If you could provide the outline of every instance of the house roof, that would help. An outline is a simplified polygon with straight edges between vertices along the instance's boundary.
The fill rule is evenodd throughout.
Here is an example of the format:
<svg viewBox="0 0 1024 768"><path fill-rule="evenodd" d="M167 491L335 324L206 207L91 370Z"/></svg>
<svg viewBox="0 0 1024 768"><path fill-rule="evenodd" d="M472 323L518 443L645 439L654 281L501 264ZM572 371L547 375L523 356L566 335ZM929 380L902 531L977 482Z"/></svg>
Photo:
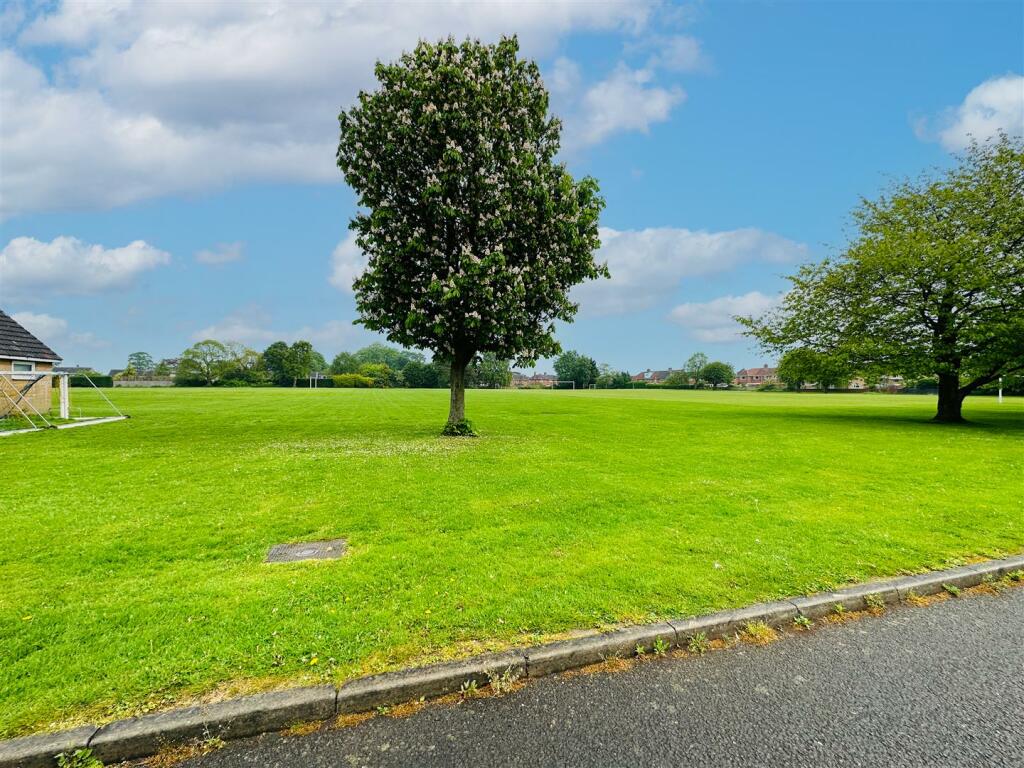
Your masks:
<svg viewBox="0 0 1024 768"><path fill-rule="evenodd" d="M657 370L653 371L649 369L635 375L631 376L631 380L636 381L661 381L668 378L675 370L671 368L667 370Z"/></svg>
<svg viewBox="0 0 1024 768"><path fill-rule="evenodd" d="M54 361L61 361L60 356L4 312L0 309L0 358Z"/></svg>

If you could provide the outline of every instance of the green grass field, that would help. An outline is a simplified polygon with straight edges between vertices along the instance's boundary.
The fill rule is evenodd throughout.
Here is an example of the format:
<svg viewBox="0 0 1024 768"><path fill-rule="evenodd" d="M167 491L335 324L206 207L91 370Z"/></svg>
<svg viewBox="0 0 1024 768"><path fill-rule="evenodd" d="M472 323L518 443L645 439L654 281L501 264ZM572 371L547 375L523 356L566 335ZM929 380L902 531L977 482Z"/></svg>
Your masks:
<svg viewBox="0 0 1024 768"><path fill-rule="evenodd" d="M968 427L933 426L934 398L910 396L628 391L471 391L466 399L481 439L455 440L436 437L446 415L447 391L279 390L114 390L116 401L134 416L129 422L0 438L4 534L0 564L0 736L140 713L187 699L305 680L329 680L527 641L569 630L704 612L864 579L1024 550L1024 401L973 398L965 405ZM276 565L261 562L274 543L347 536L351 554L343 560Z"/></svg>

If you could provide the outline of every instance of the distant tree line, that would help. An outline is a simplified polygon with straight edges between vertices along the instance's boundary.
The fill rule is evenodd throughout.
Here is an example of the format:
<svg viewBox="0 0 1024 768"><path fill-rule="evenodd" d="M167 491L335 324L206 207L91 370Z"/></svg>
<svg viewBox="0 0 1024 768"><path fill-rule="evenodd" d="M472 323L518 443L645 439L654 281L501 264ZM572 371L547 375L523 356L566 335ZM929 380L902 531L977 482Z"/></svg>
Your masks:
<svg viewBox="0 0 1024 768"><path fill-rule="evenodd" d="M276 341L260 352L240 344L209 339L198 342L183 352L173 375L177 386L308 386L312 377L317 376L317 387L385 388L403 387L418 388L445 388L449 386L450 362L436 357L428 361L422 353L375 342L354 352L339 352L330 363L306 339L290 343ZM476 359L467 367L466 384L472 387L505 387L511 383L511 364L488 353ZM129 362L143 363L139 356L147 353L133 353Z"/></svg>
<svg viewBox="0 0 1024 768"><path fill-rule="evenodd" d="M177 386L308 386L312 377L317 377L316 386L354 388L446 388L450 386L450 361L436 355L429 361L423 353L377 342L353 352L341 351L328 363L309 341L301 340L290 343L276 341L260 352L238 343L208 339L196 343L181 354L175 371L168 370L165 361L155 366L146 352L133 352L123 376L173 377ZM573 382L576 388L620 389L657 386L667 388L698 388L728 385L735 376L732 366L718 361L711 361L702 353L694 354L680 370L673 372L665 381L657 383L634 381L629 372L615 369L575 350L560 354L554 363L557 379L564 383ZM498 359L493 353L485 353L474 360L466 369L466 386L473 388L505 388L513 383L511 361Z"/></svg>
<svg viewBox="0 0 1024 768"><path fill-rule="evenodd" d="M555 359L554 370L559 382L573 382L576 388L621 389L638 387L689 388L717 387L729 385L736 376L732 365L718 361L710 361L706 355L698 352L690 357L681 369L672 372L664 381L658 382L635 381L629 372L614 369L605 364L598 365L594 359L571 349Z"/></svg>

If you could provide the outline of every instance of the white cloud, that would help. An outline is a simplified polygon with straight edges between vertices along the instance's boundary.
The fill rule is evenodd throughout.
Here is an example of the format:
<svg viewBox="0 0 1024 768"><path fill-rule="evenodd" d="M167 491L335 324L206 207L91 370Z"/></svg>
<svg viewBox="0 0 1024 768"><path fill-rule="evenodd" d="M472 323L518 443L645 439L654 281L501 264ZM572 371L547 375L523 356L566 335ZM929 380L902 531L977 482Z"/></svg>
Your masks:
<svg viewBox="0 0 1024 768"><path fill-rule="evenodd" d="M143 272L171 262L171 255L140 240L119 248L109 248L99 245L90 245L72 237L60 236L49 242L43 242L30 237L13 238L0 253L0 298L7 300L18 298L36 300L57 295L85 295L129 287Z"/></svg>
<svg viewBox="0 0 1024 768"><path fill-rule="evenodd" d="M11 50L0 53L0 100L4 214L54 208L115 206L159 195L204 189L249 180L316 182L342 181L334 160L338 109L352 102L359 89L372 85L375 60L393 58L422 38L433 39L451 34L493 40L503 33L519 33L525 56L548 55L567 33L582 30L638 30L646 24L652 4L645 1L592 4L571 1L471 3L448 1L402 4L399 14L391 3L184 2L111 0L103 3L66 3L28 23L18 39L19 46L64 45L79 52L56 66L51 78Z"/></svg>
<svg viewBox="0 0 1024 768"><path fill-rule="evenodd" d="M232 243L221 243L216 245L214 249L202 250L196 253L195 258L198 263L207 265L218 266L243 259L243 253L244 245L241 241Z"/></svg>
<svg viewBox="0 0 1024 768"><path fill-rule="evenodd" d="M658 67L677 72L692 72L706 70L710 65L698 39L689 35L677 35L657 40L657 52L650 58L648 67Z"/></svg>
<svg viewBox="0 0 1024 768"><path fill-rule="evenodd" d="M360 346L377 337L360 326L356 326L350 321L331 320L316 326L307 325L292 329L274 328L269 314L259 306L248 306L240 309L217 322L199 330L192 335L194 341L213 339L225 342L233 341L257 348L262 348L278 340L290 343L300 339L310 341L317 349L332 351Z"/></svg>
<svg viewBox="0 0 1024 768"><path fill-rule="evenodd" d="M923 119L916 124L916 131L920 138L940 141L945 148L951 151L962 150L968 146L972 138L983 142L1001 131L1011 136L1024 136L1024 77L1013 73L987 80L971 90L960 105L950 109L934 120Z"/></svg>
<svg viewBox="0 0 1024 768"><path fill-rule="evenodd" d="M0 144L3 166L0 212L3 217L34 210L117 206L160 195L217 187L230 182L269 178L294 181L341 180L333 161L334 141L302 141L268 135L257 126L230 122L211 127L178 126L143 111L114 108L105 96L94 90L51 86L40 71L6 50L0 53L0 113Z"/></svg>
<svg viewBox="0 0 1024 768"><path fill-rule="evenodd" d="M552 94L565 95L571 94L578 89L582 81L582 77L578 63L566 57L559 57L555 61L549 71L544 78L545 85Z"/></svg>
<svg viewBox="0 0 1024 768"><path fill-rule="evenodd" d="M786 264L806 260L809 251L806 246L773 233L753 228L717 232L695 231L679 228L655 228L621 231L603 227L600 232L602 244L596 256L598 261L607 261L612 277L589 282L575 289L572 297L581 304L581 312L590 315L618 314L646 309L671 295L685 279L725 272L743 264L757 263Z"/></svg>
<svg viewBox="0 0 1024 768"><path fill-rule="evenodd" d="M349 235L337 245L332 254L332 266L329 282L344 293L353 294L352 283L366 269L367 259L365 255L356 244L355 233Z"/></svg>
<svg viewBox="0 0 1024 768"><path fill-rule="evenodd" d="M67 331L67 322L63 319L46 314L29 312L17 312L10 315L14 320L43 341L64 335Z"/></svg>
<svg viewBox="0 0 1024 768"><path fill-rule="evenodd" d="M69 331L68 322L62 318L43 313L25 312L15 312L10 316L16 321L49 346L63 356L65 360L71 359L75 351L82 349L94 349L109 346L108 342L98 339L94 333L86 331Z"/></svg>
<svg viewBox="0 0 1024 768"><path fill-rule="evenodd" d="M570 150L595 145L618 133L633 131L647 133L653 124L666 121L670 116L673 108L685 100L686 93L677 86L665 88L654 83L654 72L650 69L634 69L620 63L608 77L590 86L583 94L579 102L565 118L565 132L563 144Z"/></svg>
<svg viewBox="0 0 1024 768"><path fill-rule="evenodd" d="M778 305L782 296L769 296L756 291L739 296L726 295L707 302L689 302L677 306L668 314L671 320L687 329L690 336L696 340L709 343L723 343L741 340L741 327L733 318L739 315L758 316Z"/></svg>

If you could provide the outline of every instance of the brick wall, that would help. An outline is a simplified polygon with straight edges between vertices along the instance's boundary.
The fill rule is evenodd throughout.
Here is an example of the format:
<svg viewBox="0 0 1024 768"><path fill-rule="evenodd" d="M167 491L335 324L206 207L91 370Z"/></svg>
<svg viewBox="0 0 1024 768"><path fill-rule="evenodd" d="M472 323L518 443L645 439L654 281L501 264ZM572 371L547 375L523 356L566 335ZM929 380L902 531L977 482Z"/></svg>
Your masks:
<svg viewBox="0 0 1024 768"><path fill-rule="evenodd" d="M17 399L19 391L31 382L31 378L34 374L26 374L29 378L17 378L19 374L10 375L12 368L12 360L0 359L0 383L0 387L13 399ZM45 415L51 410L52 389L51 385L52 377L47 376L35 384L26 398L41 413ZM0 416L4 416L14 410L10 402L6 397L0 396ZM51 371L53 364L37 362L35 366L35 374ZM22 401L21 408L31 415L31 410Z"/></svg>

